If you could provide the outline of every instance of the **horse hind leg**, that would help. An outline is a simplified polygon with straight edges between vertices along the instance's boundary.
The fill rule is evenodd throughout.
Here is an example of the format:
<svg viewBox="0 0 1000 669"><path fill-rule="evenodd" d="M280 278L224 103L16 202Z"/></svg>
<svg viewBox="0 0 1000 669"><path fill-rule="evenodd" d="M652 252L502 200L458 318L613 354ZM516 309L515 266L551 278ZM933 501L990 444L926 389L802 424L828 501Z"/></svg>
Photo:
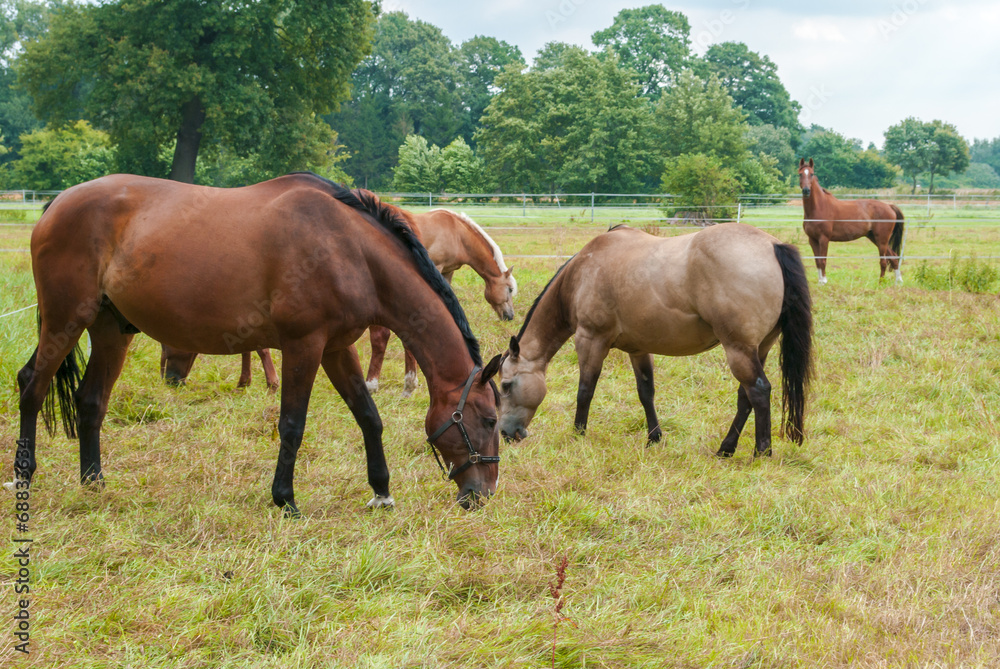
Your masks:
<svg viewBox="0 0 1000 669"><path fill-rule="evenodd" d="M260 349L256 352L260 358L265 376L266 383L268 388L272 393L277 391L279 387L279 378L276 371L271 354L269 349Z"/></svg>
<svg viewBox="0 0 1000 669"><path fill-rule="evenodd" d="M405 371L403 392L401 393L402 397L410 397L418 386L419 382L417 371L417 365L416 360L411 351L404 346L404 363Z"/></svg>
<svg viewBox="0 0 1000 669"><path fill-rule="evenodd" d="M630 357L636 380L638 397L645 413L647 428L647 438L649 443L659 442L662 436L662 431L657 418L654 401L655 394L653 373L652 354L637 354Z"/></svg>
<svg viewBox="0 0 1000 669"><path fill-rule="evenodd" d="M751 410L753 410L755 422L755 456L771 455L771 418L770 405L771 385L764 373L763 364L755 347L745 346L730 346L724 345L729 366L734 376L740 384L738 395L737 411L730 428L717 453L720 457L729 457L733 455L740 435Z"/></svg>
<svg viewBox="0 0 1000 669"><path fill-rule="evenodd" d="M826 237L821 237L817 238L809 237L809 242L812 249L819 278L817 283L824 286L827 282L826 270L829 241Z"/></svg>
<svg viewBox="0 0 1000 669"><path fill-rule="evenodd" d="M95 321L88 329L91 342L91 354L81 383L75 394L79 420L80 460L80 475L82 484L96 483L103 484L100 444L100 430L107 412L109 399L112 389L122 370L132 335L122 333L114 317L107 310L102 310Z"/></svg>
<svg viewBox="0 0 1000 669"><path fill-rule="evenodd" d="M378 390L380 373L383 363L389 338L391 333L388 328L372 325L369 329L369 333L371 345L371 356L368 370L366 378L366 382L369 392L373 393Z"/></svg>

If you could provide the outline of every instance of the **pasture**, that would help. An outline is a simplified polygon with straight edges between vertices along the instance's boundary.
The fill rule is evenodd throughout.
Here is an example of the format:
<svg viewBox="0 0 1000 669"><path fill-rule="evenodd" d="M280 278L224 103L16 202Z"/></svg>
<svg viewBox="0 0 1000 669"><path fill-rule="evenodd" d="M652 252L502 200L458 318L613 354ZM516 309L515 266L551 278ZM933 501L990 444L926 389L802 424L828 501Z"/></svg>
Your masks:
<svg viewBox="0 0 1000 669"><path fill-rule="evenodd" d="M911 276L922 256L935 268L951 254L978 256L995 269L1000 229L981 220L1000 218L998 211L904 208L908 222L902 287L879 281L875 247L865 240L831 246L828 286L819 289L812 260L805 260L814 300L816 368L807 403L805 443L800 447L775 435L774 457L754 460L749 425L733 460L713 456L735 410L736 386L719 349L692 358L656 358L656 402L665 438L646 449L643 418L627 356L612 351L598 385L585 438L572 431L577 379L576 358L568 343L548 370L549 390L526 441L501 446L500 491L483 509L468 514L455 503L455 485L443 480L423 439L428 398L424 381L411 399L402 399L402 354L393 338L377 395L397 510L371 513L360 431L325 377L317 378L296 474L301 521L284 519L269 497L277 446L278 399L266 391L258 364L250 390L237 391L238 357L200 357L186 388L168 389L158 377L159 345L138 335L114 392L103 432L104 491L80 488L77 445L61 435L39 438L37 475L31 491L31 655L16 654L11 623L0 627L0 656L7 667L549 667L577 667L990 667L1000 663L1000 308L996 294L922 289ZM589 210L538 211L521 219L484 208L470 211L505 251L519 284L515 321L503 324L482 299L482 282L468 268L455 273L455 286L486 357L500 352L557 266L611 220L590 221ZM0 319L0 478L10 481L18 418L15 375L36 344L34 309ZM0 315L35 302L27 253L0 252ZM808 254L799 208L751 209L745 217ZM8 520L6 557L0 560L3 611L15 611L14 498L0 489ZM0 227L0 249L27 248L30 228ZM559 621L549 587L564 556L567 561ZM644 227L643 213L622 209L612 220ZM368 359L366 336L359 343L363 365ZM766 367L777 389L776 359Z"/></svg>

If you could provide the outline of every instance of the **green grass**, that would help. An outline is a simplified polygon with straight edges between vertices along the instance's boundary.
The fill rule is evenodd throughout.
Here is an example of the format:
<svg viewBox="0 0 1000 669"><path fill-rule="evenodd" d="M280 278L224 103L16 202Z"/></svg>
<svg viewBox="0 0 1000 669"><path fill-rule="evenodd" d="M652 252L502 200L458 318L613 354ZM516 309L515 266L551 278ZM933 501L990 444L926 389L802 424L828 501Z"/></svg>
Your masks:
<svg viewBox="0 0 1000 669"><path fill-rule="evenodd" d="M79 487L77 446L61 436L39 438L39 468L32 492L32 656L14 655L12 635L0 630L2 666L134 667L550 667L554 619L548 586L563 555L568 557L563 624L556 631L557 667L991 667L1000 662L1000 550L996 521L1000 507L1000 319L996 295L920 288L903 265L906 284L878 283L874 246L863 241L832 245L828 286L814 286L816 375L809 398L803 446L776 439L772 459L752 460L752 420L733 460L719 461L713 454L732 420L736 389L721 352L656 361L657 401L665 439L649 449L627 356L614 351L605 364L584 439L572 432L577 375L571 344L557 354L549 371L549 392L525 442L502 447L501 489L481 511L465 513L454 503L455 485L442 480L424 442L425 385L409 400L401 399L402 355L394 338L377 396L397 511L370 513L360 432L327 380L317 380L295 481L303 519L289 522L271 505L269 490L276 457L277 398L266 392L259 366L251 389L236 391L236 357L201 357L186 389L167 389L157 376L158 346L138 335L114 393L104 433L105 490L98 492ZM517 321L501 324L481 298L482 284L469 269L455 274L456 287L486 354L501 352L560 258L512 259L520 288ZM18 418L14 376L35 345L34 312L0 319L0 429L9 454L0 459L0 477L9 481ZM908 231L907 252L918 256L997 255L996 228L914 226ZM598 228L586 222L575 229L498 232L495 236L508 255L571 254ZM1 253L0 314L35 301L27 253ZM3 610L13 611L15 563L0 557ZM799 227L771 231L809 251ZM4 242L26 247L27 227Z"/></svg>

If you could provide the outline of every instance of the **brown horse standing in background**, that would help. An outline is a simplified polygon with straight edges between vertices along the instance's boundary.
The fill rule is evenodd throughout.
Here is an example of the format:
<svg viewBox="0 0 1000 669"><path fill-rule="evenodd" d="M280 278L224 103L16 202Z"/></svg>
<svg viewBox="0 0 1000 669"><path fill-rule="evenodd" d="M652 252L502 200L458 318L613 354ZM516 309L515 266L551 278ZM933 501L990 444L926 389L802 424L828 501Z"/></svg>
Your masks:
<svg viewBox="0 0 1000 669"><path fill-rule="evenodd" d="M549 361L570 337L574 337L580 371L575 426L582 433L586 428L590 406L606 355L612 347L626 352L631 358L639 399L646 416L648 441L658 441L662 435L654 407L652 355L688 356L700 353L722 344L730 370L739 383L736 414L717 455L732 456L751 409L755 417L756 456L771 454L770 384L763 370L767 355L780 336L786 436L802 443L805 392L811 366L812 316L808 284L798 250L751 226L731 222L683 236L661 238L621 225L593 239L558 271L532 306L517 337L511 338L509 350L501 366L501 434L517 440L527 436L527 427L546 393L546 371Z"/></svg>
<svg viewBox="0 0 1000 669"><path fill-rule="evenodd" d="M453 212L445 209L434 209L423 213L410 213L411 227L426 248L429 256L450 285L455 271L465 265L470 266L485 282L484 297L502 320L513 320L513 298L517 292L517 285L511 270L506 267L501 250L490 236L466 214ZM370 330L371 358L366 380L370 392L376 391L390 333L387 328L373 326ZM403 397L411 395L418 382L416 362L411 353L404 347L405 369Z"/></svg>
<svg viewBox="0 0 1000 669"><path fill-rule="evenodd" d="M374 506L392 506L380 417L364 382L354 343L371 323L391 327L410 346L424 371L431 400L424 424L432 446L439 450L466 508L495 492L498 475L497 398L490 379L499 366L499 355L482 370L479 347L456 298L410 230L404 212L311 174L301 172L244 188L218 189L131 175L113 175L75 186L56 197L46 208L31 234L31 256L39 310L39 344L17 376L20 393L20 431L14 465L16 487L28 487L35 470L37 416L45 404L45 424L53 429L57 394L67 435L79 434L81 482L101 482L100 432L112 387L120 374L132 335L140 331L183 351L226 355L273 347L283 351L278 460L271 490L274 503L292 516L298 513L293 490L294 466L303 435L311 389L321 366L349 407L363 433ZM84 329L90 333L91 354L81 378L77 345Z"/></svg>
<svg viewBox="0 0 1000 669"><path fill-rule="evenodd" d="M899 267L904 225L903 213L897 206L870 199L842 201L820 186L811 157L807 163L800 158L798 172L803 196L804 216L803 227L813 251L821 285L827 283L826 270L828 246L830 241L843 242L866 237L876 245L879 251L881 270L880 278L884 278L887 266L891 265L895 273L897 283L903 283Z"/></svg>

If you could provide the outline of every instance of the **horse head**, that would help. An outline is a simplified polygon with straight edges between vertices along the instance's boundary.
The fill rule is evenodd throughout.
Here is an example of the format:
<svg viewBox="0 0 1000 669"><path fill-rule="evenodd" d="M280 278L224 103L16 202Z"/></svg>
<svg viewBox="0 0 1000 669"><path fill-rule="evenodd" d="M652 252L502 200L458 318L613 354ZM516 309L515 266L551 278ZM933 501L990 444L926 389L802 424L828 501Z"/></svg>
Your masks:
<svg viewBox="0 0 1000 669"><path fill-rule="evenodd" d="M815 175L814 166L814 162L811 157L807 164L804 158L800 158L798 170L800 186L803 196L807 198L811 195L811 182Z"/></svg>
<svg viewBox="0 0 1000 669"><path fill-rule="evenodd" d="M500 368L500 433L506 439L519 441L528 436L527 428L547 392L544 362L530 361L521 357L518 339L512 336L509 348L502 361Z"/></svg>
<svg viewBox="0 0 1000 669"><path fill-rule="evenodd" d="M457 502L467 510L475 509L496 491L498 481L499 439L497 424L498 395L491 379L499 370L501 358L498 354L482 370L474 369L467 382L462 387L451 389L444 397L433 398L424 423L436 458L440 451L439 464L447 477L455 482L458 487Z"/></svg>
<svg viewBox="0 0 1000 669"><path fill-rule="evenodd" d="M512 268L508 268L498 276L486 278L484 295L486 300L493 308L501 320L508 321L514 319L513 298L517 292L517 286L516 281L512 275Z"/></svg>

